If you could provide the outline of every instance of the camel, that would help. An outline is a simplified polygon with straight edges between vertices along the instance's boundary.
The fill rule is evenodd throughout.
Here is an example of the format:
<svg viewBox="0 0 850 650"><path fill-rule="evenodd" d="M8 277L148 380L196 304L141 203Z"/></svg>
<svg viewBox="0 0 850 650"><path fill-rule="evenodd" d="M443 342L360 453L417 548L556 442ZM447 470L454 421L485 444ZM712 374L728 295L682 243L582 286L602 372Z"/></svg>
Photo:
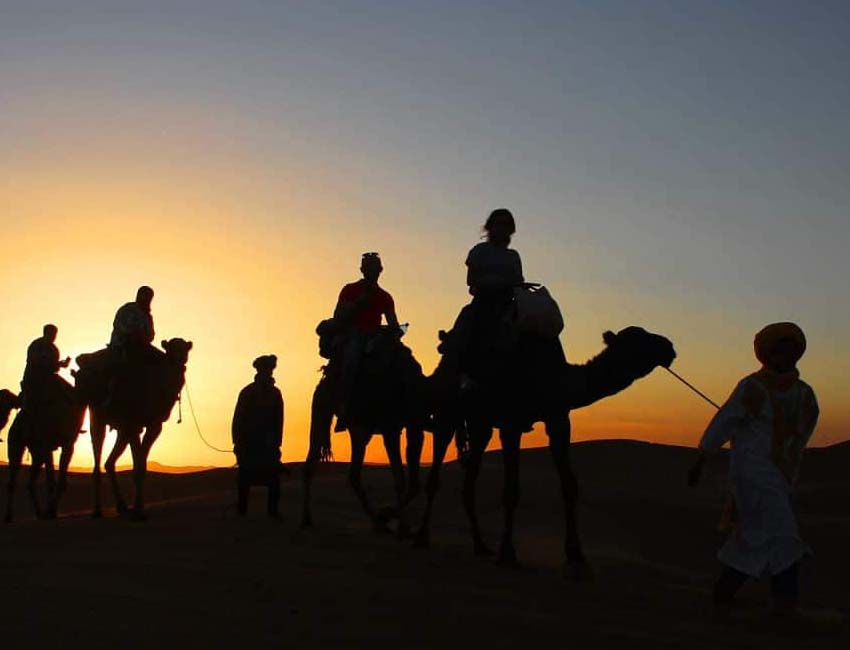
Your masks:
<svg viewBox="0 0 850 650"><path fill-rule="evenodd" d="M386 515L372 505L363 484L362 472L366 448L374 433L380 434L390 463L396 495L396 506L391 510L399 519L397 534L401 539L409 534L404 510L409 498L406 494L406 483L400 445L401 430L405 428L411 429L408 404L410 400L408 377L415 382L423 377L421 367L407 347L385 327L372 341L369 352L361 364L357 383L350 398L351 405L348 420L348 430L351 442L351 458L348 477L349 483L377 532L388 532ZM339 371L335 357L325 368L313 395L311 409L310 447L305 463L302 527L308 528L313 525L311 502L311 487L317 464L331 458L330 448L331 428L335 413L334 402L334 381Z"/></svg>
<svg viewBox="0 0 850 650"><path fill-rule="evenodd" d="M9 472L5 521L9 524L13 519L13 505L17 476L22 466L24 451L28 449L32 458L28 489L34 512L38 518L56 518L59 501L66 488L68 467L72 458L75 443L82 427L85 411L85 407L74 387L56 374L46 379L43 392L37 408L26 407L18 413L10 428L8 440ZM47 508L42 510L37 493L37 481L42 467L44 467L47 491ZM58 481L54 473L53 451L61 447ZM5 407L0 407L0 422L4 423L8 414Z"/></svg>
<svg viewBox="0 0 850 650"><path fill-rule="evenodd" d="M90 411L90 423L94 460L94 500L93 517L102 517L101 494L101 460L107 426L116 429L116 442L103 466L112 485L117 510L122 514L131 514L134 519L144 520L144 482L150 450L161 433L164 422L167 421L183 387L188 356L193 344L180 338L161 341L163 351L150 346L143 371L131 379L116 382L109 397L109 379L97 357L103 358L109 352L103 351L78 357L77 361L80 368L75 375ZM128 507L117 480L116 463L129 445L132 454L135 497L132 512Z"/></svg>
<svg viewBox="0 0 850 650"><path fill-rule="evenodd" d="M515 355L495 362L502 368L492 368L484 379L461 392L459 369L450 334L441 332L443 356L432 378L433 422L429 427L434 437L434 456L426 487L427 501L422 524L416 535L415 546L426 547L430 544L430 518L439 484L439 474L448 447L453 438L457 438L465 471L463 491L464 504L472 529L474 552L479 555L493 554L484 541L477 518L475 503L475 487L484 452L495 428L500 428L505 477L503 497L504 527L498 557L500 563L508 565L518 564L513 539L514 516L519 494L519 456L521 436L535 422L544 422L554 463L559 476L565 509L565 572L576 579L589 578L591 572L581 547L576 518L577 484L570 462L570 412L620 392L659 366L669 367L675 357L674 345L665 338L636 327L629 327L617 333L607 332L603 335L606 348L583 366L566 363L557 340L548 342L522 336Z"/></svg>
<svg viewBox="0 0 850 650"><path fill-rule="evenodd" d="M12 411L21 407L20 398L14 393L6 389L0 389L0 432L5 427Z"/></svg>

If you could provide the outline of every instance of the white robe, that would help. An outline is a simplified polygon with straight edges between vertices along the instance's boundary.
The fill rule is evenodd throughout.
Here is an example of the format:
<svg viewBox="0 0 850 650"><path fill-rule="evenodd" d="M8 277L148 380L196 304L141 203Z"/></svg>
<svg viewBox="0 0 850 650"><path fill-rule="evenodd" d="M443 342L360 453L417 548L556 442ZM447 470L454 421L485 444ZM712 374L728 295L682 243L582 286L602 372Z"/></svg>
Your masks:
<svg viewBox="0 0 850 650"><path fill-rule="evenodd" d="M731 442L731 457L729 473L730 487L735 500L737 517L734 529L718 554L719 560L724 564L753 577L778 574L812 552L800 537L792 504L792 483L772 460L773 408L766 389L754 378L748 377L740 382L731 396L710 423L700 442L700 448L707 452L717 451L727 442ZM798 434L793 444L805 446L813 433L817 418L817 403L813 391L805 382L798 380L786 391L773 394ZM765 394L759 412L754 415L745 407L744 394L755 389Z"/></svg>

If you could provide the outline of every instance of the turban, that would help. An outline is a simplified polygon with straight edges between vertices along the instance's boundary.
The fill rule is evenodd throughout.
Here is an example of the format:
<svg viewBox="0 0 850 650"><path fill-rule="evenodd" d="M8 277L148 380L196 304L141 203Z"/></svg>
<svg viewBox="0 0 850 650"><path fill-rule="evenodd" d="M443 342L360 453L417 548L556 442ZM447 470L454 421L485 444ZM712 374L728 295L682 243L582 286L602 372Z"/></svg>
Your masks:
<svg viewBox="0 0 850 650"><path fill-rule="evenodd" d="M768 325L756 334L754 342L755 355L762 364L766 364L769 357L774 348L780 341L789 340L795 344L795 362L801 359L806 349L806 338L800 327L793 323L787 322L781 322Z"/></svg>
<svg viewBox="0 0 850 650"><path fill-rule="evenodd" d="M254 368L259 371L272 371L276 367L277 359L276 355L263 355L254 360L253 365Z"/></svg>

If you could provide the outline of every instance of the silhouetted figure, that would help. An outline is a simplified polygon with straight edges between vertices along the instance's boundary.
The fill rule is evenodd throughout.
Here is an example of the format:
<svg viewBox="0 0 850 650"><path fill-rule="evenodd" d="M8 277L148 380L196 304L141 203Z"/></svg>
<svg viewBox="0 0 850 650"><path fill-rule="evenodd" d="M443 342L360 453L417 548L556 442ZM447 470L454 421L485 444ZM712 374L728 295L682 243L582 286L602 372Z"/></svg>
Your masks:
<svg viewBox="0 0 850 650"><path fill-rule="evenodd" d="M151 310L151 305L154 295L154 290L147 286L143 286L138 289L135 301L126 303L117 311L113 322L113 328L110 340L110 346L120 349L151 345L155 337L154 325Z"/></svg>
<svg viewBox="0 0 850 650"><path fill-rule="evenodd" d="M0 430L1 432L8 422L12 410L20 408L20 397L7 389L0 389Z"/></svg>
<svg viewBox="0 0 850 650"><path fill-rule="evenodd" d="M587 406L624 390L659 366L669 366L676 356L672 343L665 338L636 327L629 327L617 333L607 332L603 335L606 348L586 364L551 363L551 344L521 336L519 354L500 357L510 363L488 380L477 378L471 386L462 389L461 370L453 353L454 333L440 332L442 356L437 368L428 380L433 446L432 466L426 484L427 503L422 525L416 536L416 546L428 546L430 541L430 518L439 483L439 473L449 445L455 438L464 470L463 501L472 529L474 552L479 556L493 553L484 542L476 512L476 483L483 457L495 427L499 427L505 476L503 497L504 527L499 552L500 564L515 564L517 560L513 542L514 512L518 504L521 432L530 430L532 423L542 421L549 439L549 446L559 478L565 517L565 576L578 579L589 578L591 571L581 547L576 510L578 488L570 459L570 411ZM541 356L536 346L543 345Z"/></svg>
<svg viewBox="0 0 850 650"><path fill-rule="evenodd" d="M70 357L60 361L60 353L55 343L59 329L54 324L48 324L43 327L43 335L30 343L27 350L26 365L21 384L22 391L21 398L25 408L28 406L35 407L41 398L46 382L62 368L67 367L70 363Z"/></svg>
<svg viewBox="0 0 850 650"><path fill-rule="evenodd" d="M142 373L146 372L146 367L155 362L156 351L152 344L155 334L151 306L154 295L153 289L147 286L141 286L137 291L135 301L126 303L118 309L113 321L113 327L108 348L109 353L105 360L108 364L109 384L106 400L107 409L122 409L113 402L117 394L132 392L126 385L132 385Z"/></svg>
<svg viewBox="0 0 850 650"><path fill-rule="evenodd" d="M793 323L775 323L764 328L755 337L754 345L756 357L762 365L761 370L743 379L709 425L700 442L700 456L689 476L689 483L694 486L699 480L705 456L718 450L727 442L731 442L730 484L731 495L721 524L732 532L717 556L725 568L715 587L714 600L716 615L722 619L730 615L735 594L748 579L770 576L775 612L787 620L795 615L799 597L798 575L800 562L811 550L800 538L792 503L792 493L804 450L813 434L820 413L813 389L801 380L796 365L805 352L806 340L802 330Z"/></svg>
<svg viewBox="0 0 850 650"><path fill-rule="evenodd" d="M500 208L491 212L483 227L487 239L471 249L466 260L468 289L473 298L471 303L461 311L454 328L462 364L465 369L474 373L481 357L508 346L513 338L512 326L514 295L514 290L525 283L521 259L518 252L509 247L516 228L514 217L508 209Z"/></svg>
<svg viewBox="0 0 850 650"><path fill-rule="evenodd" d="M337 390L337 430L345 430L349 407L349 401L353 384L356 380L361 361L370 337L374 336L380 329L383 317L392 331L400 330L392 296L377 284L383 269L379 253L371 252L362 254L360 270L363 276L361 280L345 285L340 293L334 313L334 320L338 329L346 337L342 353Z"/></svg>
<svg viewBox="0 0 850 650"><path fill-rule="evenodd" d="M149 452L162 431L163 423L167 421L184 385L188 357L193 342L178 338L161 341L162 350L150 345L140 354L144 362L136 364L125 362L121 371L103 360L116 354L111 348L77 356L79 370L75 373L77 390L90 409L91 420L90 427L94 460L93 470L95 489L94 516L101 516L100 466L107 425L116 430L116 442L104 465L112 484L118 511L124 514L129 511L117 481L116 462L129 445L133 458L133 474L136 490L133 517L144 518L144 503L143 488Z"/></svg>
<svg viewBox="0 0 850 650"><path fill-rule="evenodd" d="M257 372L253 382L240 391L232 422L232 438L238 465L238 511L241 516L247 513L249 493L251 485L262 485L268 488L267 512L269 516L277 518L279 514L281 457L280 451L284 421L284 404L280 390L275 385L273 374L277 361L276 355L266 355L258 358L252 363Z"/></svg>

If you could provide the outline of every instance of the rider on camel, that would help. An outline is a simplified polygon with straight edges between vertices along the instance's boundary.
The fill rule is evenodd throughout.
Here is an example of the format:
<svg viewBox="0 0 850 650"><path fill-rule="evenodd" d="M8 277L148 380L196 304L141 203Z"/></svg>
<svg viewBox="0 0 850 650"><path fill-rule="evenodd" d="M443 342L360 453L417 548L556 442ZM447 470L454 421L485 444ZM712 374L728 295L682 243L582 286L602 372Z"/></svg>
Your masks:
<svg viewBox="0 0 850 650"><path fill-rule="evenodd" d="M383 269L379 253L369 252L362 255L360 270L363 276L361 280L345 285L340 293L334 315L334 320L348 336L342 356L342 364L340 380L338 386L338 424L337 429L344 428L348 407L348 401L368 339L380 330L383 317L392 331L400 331L393 298L390 294L377 284Z"/></svg>
<svg viewBox="0 0 850 650"><path fill-rule="evenodd" d="M35 406L39 401L46 382L62 368L66 368L70 363L70 357L60 361L60 353L55 343L59 328L52 324L48 324L43 327L43 336L32 341L28 347L25 371L21 382L22 392L21 399L24 406Z"/></svg>

